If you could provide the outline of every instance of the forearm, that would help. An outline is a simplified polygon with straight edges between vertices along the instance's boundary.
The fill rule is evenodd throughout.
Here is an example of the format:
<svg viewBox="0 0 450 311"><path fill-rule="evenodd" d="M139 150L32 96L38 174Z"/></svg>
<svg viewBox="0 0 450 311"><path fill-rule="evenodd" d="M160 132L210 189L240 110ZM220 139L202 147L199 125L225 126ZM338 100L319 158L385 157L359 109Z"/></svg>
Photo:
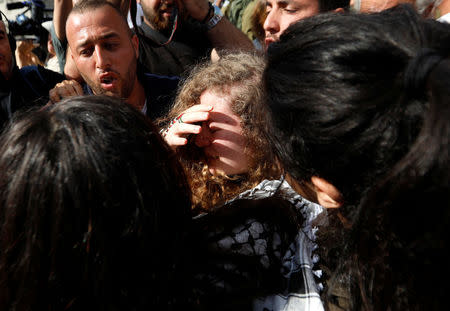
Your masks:
<svg viewBox="0 0 450 311"><path fill-rule="evenodd" d="M216 49L220 54L220 50L253 50L254 48L252 43L246 35L242 31L237 28L227 19L224 16L217 24L216 26L209 30L208 29L207 35L211 43L212 47Z"/></svg>
<svg viewBox="0 0 450 311"><path fill-rule="evenodd" d="M191 17L202 23L204 23L207 29L207 35L212 47L218 51L223 50L253 50L253 44L245 34L239 29L233 25L230 21L223 17L217 22L217 15L221 15L220 9L213 7L205 0L183 0L184 6Z"/></svg>
<svg viewBox="0 0 450 311"><path fill-rule="evenodd" d="M62 41L66 39L65 27L67 18L72 8L72 0L54 0L53 22L54 26L55 33L58 39Z"/></svg>

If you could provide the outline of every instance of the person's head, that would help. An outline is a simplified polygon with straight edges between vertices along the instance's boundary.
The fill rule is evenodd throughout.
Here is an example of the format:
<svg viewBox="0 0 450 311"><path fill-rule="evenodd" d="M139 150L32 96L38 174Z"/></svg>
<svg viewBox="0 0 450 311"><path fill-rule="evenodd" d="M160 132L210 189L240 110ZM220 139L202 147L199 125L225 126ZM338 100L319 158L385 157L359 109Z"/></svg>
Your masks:
<svg viewBox="0 0 450 311"><path fill-rule="evenodd" d="M141 4L144 16L144 20L148 25L156 30L161 31L167 31L172 26L172 22L171 17L177 5L177 0L139 0L136 2Z"/></svg>
<svg viewBox="0 0 450 311"><path fill-rule="evenodd" d="M449 224L448 206L449 180L449 90L450 64L448 58L450 50L450 26L431 21L423 21L410 6L403 6L376 14L327 14L302 21L288 29L279 41L268 48L268 62L264 76L268 104L272 113L274 127L272 137L283 166L298 180L314 180L320 203L345 207L354 214L351 240L343 241L357 257L343 257L344 260L359 262L357 279L352 279L353 284L363 284L363 301L376 305L375 309L385 310L397 304L429 301L421 298L447 295L448 291L426 288L437 279L427 272L437 260L432 258L448 246L446 230ZM424 205L440 206L432 212L424 211Z"/></svg>
<svg viewBox="0 0 450 311"><path fill-rule="evenodd" d="M350 0L267 0L266 4L267 10L267 16L264 23L265 37L266 37L265 42L267 46L274 42L279 40L281 34L292 24L302 19L316 15L323 12L334 11L341 12L348 8Z"/></svg>
<svg viewBox="0 0 450 311"><path fill-rule="evenodd" d="M73 8L67 20L66 29L67 38L73 59L78 70L84 80L92 89L95 94L105 94L127 99L139 85L137 76L138 38L130 30L125 19L117 8L107 1L97 0L80 0Z"/></svg>
<svg viewBox="0 0 450 311"><path fill-rule="evenodd" d="M241 53L224 55L218 62L205 63L194 68L180 90L174 106L168 115L169 120L175 117L191 106L199 104L211 105L214 109L209 112L209 121L202 124L201 132L190 138L188 145L181 147L177 150L181 155L185 166L192 167L191 178L211 180L215 176L220 183L240 175L239 180L244 180L246 185L262 180L265 174L268 178L275 165L273 158L263 134L263 130L266 120L267 112L263 103L263 94L261 86L261 77L264 67L264 62L262 58L253 54Z"/></svg>
<svg viewBox="0 0 450 311"><path fill-rule="evenodd" d="M8 37L7 31L4 22L0 19L0 72L4 79L8 81L11 77L13 68L14 67L13 62L13 55Z"/></svg>
<svg viewBox="0 0 450 311"><path fill-rule="evenodd" d="M182 169L172 151L165 143L154 126L142 113L113 97L105 96L72 97L58 104L23 114L5 129L0 139L0 206L0 243L2 251L0 255L0 309L43 310L127 310L164 309L175 295L169 288L175 284L177 262L190 218L189 192Z"/></svg>

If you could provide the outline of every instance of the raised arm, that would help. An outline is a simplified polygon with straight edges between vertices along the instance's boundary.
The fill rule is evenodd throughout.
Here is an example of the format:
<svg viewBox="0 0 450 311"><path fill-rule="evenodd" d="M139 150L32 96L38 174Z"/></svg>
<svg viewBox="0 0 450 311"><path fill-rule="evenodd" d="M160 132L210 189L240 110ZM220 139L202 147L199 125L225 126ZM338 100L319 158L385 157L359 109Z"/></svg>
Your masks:
<svg viewBox="0 0 450 311"><path fill-rule="evenodd" d="M236 27L223 16L217 23L207 30L207 35L214 49L216 49L220 55L220 50L253 50L254 48L252 43L244 33ZM214 10L210 10L210 6L207 0L179 0L181 1L191 17L199 21L207 23L215 18Z"/></svg>
<svg viewBox="0 0 450 311"><path fill-rule="evenodd" d="M73 5L72 0L54 0L53 21L56 36L61 41L66 39L65 27L67 18L71 10Z"/></svg>

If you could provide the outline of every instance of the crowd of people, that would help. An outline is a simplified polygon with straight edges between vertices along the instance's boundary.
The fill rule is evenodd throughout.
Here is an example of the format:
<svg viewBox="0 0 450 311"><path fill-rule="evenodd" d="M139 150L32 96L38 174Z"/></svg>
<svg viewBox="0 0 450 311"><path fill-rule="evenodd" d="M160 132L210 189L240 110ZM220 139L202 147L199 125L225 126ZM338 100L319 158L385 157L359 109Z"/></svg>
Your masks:
<svg viewBox="0 0 450 311"><path fill-rule="evenodd" d="M0 28L0 310L432 310L445 309L449 275L450 175L450 32L448 0L387 1L311 0L225 1L191 0L55 0L52 25L48 25L48 44L59 65L56 72L24 58L25 41L17 44L3 15Z"/></svg>

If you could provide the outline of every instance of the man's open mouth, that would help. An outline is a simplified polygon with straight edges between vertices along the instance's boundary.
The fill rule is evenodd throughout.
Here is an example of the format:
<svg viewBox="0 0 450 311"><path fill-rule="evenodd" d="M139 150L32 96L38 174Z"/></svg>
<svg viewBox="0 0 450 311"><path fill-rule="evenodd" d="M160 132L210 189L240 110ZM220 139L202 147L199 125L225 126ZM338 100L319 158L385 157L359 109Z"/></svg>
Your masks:
<svg viewBox="0 0 450 311"><path fill-rule="evenodd" d="M100 78L100 83L102 88L106 90L114 89L117 83L117 79L114 75L108 74L104 75L103 74Z"/></svg>

